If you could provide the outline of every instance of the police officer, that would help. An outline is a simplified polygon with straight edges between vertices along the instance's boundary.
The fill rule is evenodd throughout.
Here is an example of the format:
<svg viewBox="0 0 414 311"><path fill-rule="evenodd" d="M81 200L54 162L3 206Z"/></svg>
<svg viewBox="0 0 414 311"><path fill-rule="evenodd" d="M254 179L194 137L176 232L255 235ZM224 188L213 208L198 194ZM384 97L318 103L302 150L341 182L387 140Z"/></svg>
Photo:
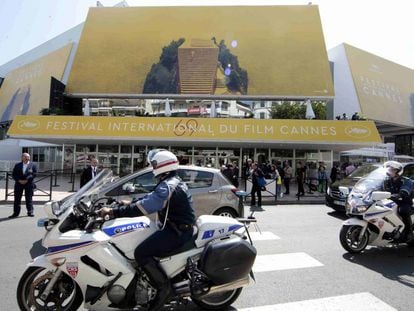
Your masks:
<svg viewBox="0 0 414 311"><path fill-rule="evenodd" d="M394 161L389 161L383 164L386 170L387 177L384 183L384 190L392 193L391 199L398 204L398 211L404 223L405 227L404 231L407 242L413 238L412 229L412 222L411 218L412 208L412 192L414 188L414 183L408 178L402 176L403 171L403 167L401 163Z"/></svg>
<svg viewBox="0 0 414 311"><path fill-rule="evenodd" d="M192 199L186 184L177 176L178 162L177 157L172 153L166 150L155 149L151 151L148 156L148 162L152 165L154 176L158 179L158 183L152 192L138 200L134 200L129 204L115 208L103 208L97 212L103 217L107 215L114 218L121 217L133 217L150 214L157 212L159 219L159 230L149 237L135 249L134 256L138 264L145 270L153 285L157 288L157 292L156 296L149 306L151 310L161 310L172 291L170 281L163 270L154 257L163 257L183 245L192 238L195 221L195 215L192 203Z"/></svg>

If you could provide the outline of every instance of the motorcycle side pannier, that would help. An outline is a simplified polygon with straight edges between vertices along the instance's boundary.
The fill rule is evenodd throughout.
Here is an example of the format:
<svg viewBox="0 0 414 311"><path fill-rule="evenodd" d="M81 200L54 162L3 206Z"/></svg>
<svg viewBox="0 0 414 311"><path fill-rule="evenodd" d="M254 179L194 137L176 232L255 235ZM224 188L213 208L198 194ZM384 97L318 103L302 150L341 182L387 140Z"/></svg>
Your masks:
<svg viewBox="0 0 414 311"><path fill-rule="evenodd" d="M205 249L200 260L200 269L217 285L227 283L241 279L248 275L254 263L257 253L256 249L251 244L240 238L233 238L231 239L218 240L209 244Z"/></svg>

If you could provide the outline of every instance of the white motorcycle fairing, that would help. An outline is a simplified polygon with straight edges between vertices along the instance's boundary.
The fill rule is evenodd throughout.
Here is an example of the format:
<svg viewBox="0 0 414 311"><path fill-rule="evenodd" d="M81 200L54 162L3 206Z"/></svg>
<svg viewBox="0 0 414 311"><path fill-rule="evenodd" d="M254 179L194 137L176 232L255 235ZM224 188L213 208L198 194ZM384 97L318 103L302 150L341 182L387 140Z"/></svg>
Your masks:
<svg viewBox="0 0 414 311"><path fill-rule="evenodd" d="M356 253L362 251L367 245L382 247L396 243L407 242L399 240L403 235L405 226L398 212L398 204L391 200L383 197L389 197L390 193L373 191L370 198L378 196L379 200L365 201L360 194L351 192L348 201L347 214L352 217L343 222L342 228L340 234L340 240L343 247L348 251L352 253Z"/></svg>
<svg viewBox="0 0 414 311"><path fill-rule="evenodd" d="M20 279L17 291L17 300L20 310L48 310L55 309L65 311L77 310L82 304L89 311L118 310L130 310L136 307L146 307L153 300L157 290L153 285L143 269L135 263L134 252L137 246L158 230L158 226L149 217L120 218L106 221L97 215L96 210L105 206L114 207L117 203L110 198L97 198L92 201L95 189L111 179L111 172L104 170L76 194L62 201L45 204L47 218L38 220L38 225L47 229L41 244L46 248L46 252L32 261ZM164 258L156 258L170 280L174 291L170 301L178 306L190 299L202 308L227 308L238 298L244 286L249 283L249 276L257 253L246 233L248 229L246 225L256 221L253 217L238 220L220 216L200 216L197 220L193 239Z"/></svg>

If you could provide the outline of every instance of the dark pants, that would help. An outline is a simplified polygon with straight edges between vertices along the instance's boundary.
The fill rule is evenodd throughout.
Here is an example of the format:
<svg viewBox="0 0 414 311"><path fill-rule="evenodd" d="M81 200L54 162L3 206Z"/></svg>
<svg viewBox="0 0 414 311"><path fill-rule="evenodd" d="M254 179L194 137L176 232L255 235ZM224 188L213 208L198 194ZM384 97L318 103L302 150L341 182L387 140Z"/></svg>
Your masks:
<svg viewBox="0 0 414 311"><path fill-rule="evenodd" d="M136 248L134 254L135 259L141 266L145 266L151 259L153 257L163 257L184 245L187 241L191 240L193 233L192 229L184 231L177 232L174 228L167 224L163 230L156 232L149 237Z"/></svg>
<svg viewBox="0 0 414 311"><path fill-rule="evenodd" d="M286 190L285 193L288 194L290 193L290 178L284 178L284 185Z"/></svg>
<svg viewBox="0 0 414 311"><path fill-rule="evenodd" d="M258 184L254 183L252 184L251 197L251 206L252 206L256 205L256 192L257 194L257 202L259 207L261 207L262 203L261 188Z"/></svg>
<svg viewBox="0 0 414 311"><path fill-rule="evenodd" d="M297 179L298 189L298 193L299 195L303 195L305 194L304 187L304 181L301 179Z"/></svg>
<svg viewBox="0 0 414 311"><path fill-rule="evenodd" d="M21 206L21 200L24 190L25 196L25 200L27 212L28 214L32 214L33 212L33 205L32 201L33 191L33 184L31 183L27 183L26 185L22 185L18 183L15 183L14 190L14 207L13 214L18 215L20 214Z"/></svg>

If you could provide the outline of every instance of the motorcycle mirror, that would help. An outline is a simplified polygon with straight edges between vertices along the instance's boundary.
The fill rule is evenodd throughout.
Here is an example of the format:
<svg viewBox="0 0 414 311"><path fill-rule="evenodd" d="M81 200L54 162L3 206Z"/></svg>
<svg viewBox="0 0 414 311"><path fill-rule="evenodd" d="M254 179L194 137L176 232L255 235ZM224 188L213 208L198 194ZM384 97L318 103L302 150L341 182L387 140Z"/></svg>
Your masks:
<svg viewBox="0 0 414 311"><path fill-rule="evenodd" d="M391 197L391 193L390 192L380 191L374 191L372 194L372 199L376 201L386 199Z"/></svg>

